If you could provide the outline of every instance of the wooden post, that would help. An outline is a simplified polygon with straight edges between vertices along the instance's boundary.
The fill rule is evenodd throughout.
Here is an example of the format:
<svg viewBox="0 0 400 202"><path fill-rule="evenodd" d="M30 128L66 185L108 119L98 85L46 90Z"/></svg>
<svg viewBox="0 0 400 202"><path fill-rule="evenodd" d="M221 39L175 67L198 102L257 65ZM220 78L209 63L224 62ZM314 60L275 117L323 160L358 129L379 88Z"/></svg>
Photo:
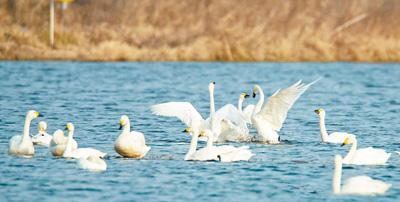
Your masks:
<svg viewBox="0 0 400 202"><path fill-rule="evenodd" d="M50 20L49 27L50 25L49 30L49 40L51 47L54 47L54 19L55 15L54 8L55 4L54 0L50 0Z"/></svg>

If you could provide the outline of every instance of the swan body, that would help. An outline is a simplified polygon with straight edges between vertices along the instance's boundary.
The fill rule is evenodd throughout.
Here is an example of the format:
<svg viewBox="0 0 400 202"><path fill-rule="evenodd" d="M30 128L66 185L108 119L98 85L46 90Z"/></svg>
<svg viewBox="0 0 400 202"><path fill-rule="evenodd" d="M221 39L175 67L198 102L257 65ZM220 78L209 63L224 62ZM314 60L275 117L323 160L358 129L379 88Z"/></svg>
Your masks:
<svg viewBox="0 0 400 202"><path fill-rule="evenodd" d="M390 158L391 154L386 152L384 149L378 149L370 147L367 148L357 149L357 141L355 137L349 137L347 138L346 138L342 145L352 144L351 148L347 155L344 157L343 162L344 164L365 165L382 165L386 164L387 160Z"/></svg>
<svg viewBox="0 0 400 202"><path fill-rule="evenodd" d="M254 105L248 105L245 109L245 111L242 110L242 105L244 101L249 95L246 93L241 93L239 97L238 108L235 108L233 105L229 104L226 105L219 110L219 113L226 113L219 115L223 117L221 122L215 124L221 124L221 130L219 136L217 133L215 136L214 141L218 142L233 141L250 141L251 137L249 133L248 124L251 124L251 115L253 108L254 110Z"/></svg>
<svg viewBox="0 0 400 202"><path fill-rule="evenodd" d="M253 89L253 96L254 98L258 92L260 96L259 100L253 110L251 118L252 123L257 130L256 140L264 142L271 144L276 144L280 142L280 137L278 133L282 127L285 120L286 120L287 114L293 105L298 99L310 86L319 80L317 80L308 84L305 84L300 80L288 88L276 91L273 95L269 97L268 102L264 103L264 95L263 91L259 85L255 85Z"/></svg>
<svg viewBox="0 0 400 202"><path fill-rule="evenodd" d="M214 90L215 82L211 82L209 85L210 99L210 116L206 119L203 118L198 111L194 108L192 104L188 102L171 102L163 103L151 106L151 110L153 114L160 116L175 117L182 121L185 125L193 131L193 132L189 134L199 134L201 130L210 129L211 127L211 122L221 122L226 114L225 110L229 110L229 107L221 109L216 112L215 111L213 92ZM214 127L215 133L220 134L223 127L215 128ZM214 114L214 118L211 120L211 114ZM205 140L204 138L199 140Z"/></svg>
<svg viewBox="0 0 400 202"><path fill-rule="evenodd" d="M86 158L81 158L78 160L78 164L80 168L85 169L91 171L104 171L107 169L107 165L105 161L97 156L89 156Z"/></svg>
<svg viewBox="0 0 400 202"><path fill-rule="evenodd" d="M16 135L11 138L9 142L9 154L23 156L30 157L34 155L35 153L34 146L29 134L30 124L32 120L40 116L39 112L32 110L31 110L27 112L27 114L25 120L23 135Z"/></svg>
<svg viewBox="0 0 400 202"><path fill-rule="evenodd" d="M330 134L328 134L325 124L325 115L326 113L324 109L320 108L313 111L317 114L318 114L320 121L319 120L320 128L320 134L322 142L326 143L341 144L345 141L346 138L351 137L355 138L355 135L353 134L342 132L334 132Z"/></svg>
<svg viewBox="0 0 400 202"><path fill-rule="evenodd" d="M38 129L38 133L34 136L32 137L32 141L34 145L39 145L49 147L50 145L51 139L52 141L52 136L50 135L46 132L47 128L47 123L43 121L40 121L39 124Z"/></svg>
<svg viewBox="0 0 400 202"><path fill-rule="evenodd" d="M133 158L143 158L148 152L151 148L152 147L147 146L145 142L145 138L142 132L130 131L130 122L128 116L124 115L123 115L120 120L120 129L123 129L122 133L119 136L115 142L114 147L115 151L119 154L124 157Z"/></svg>
<svg viewBox="0 0 400 202"><path fill-rule="evenodd" d="M68 138L64 136L64 132L61 130L59 129L55 131L52 138L50 142L49 149L53 156L62 156L64 153L67 144ZM71 144L72 150L76 150L78 147L78 146L77 142L73 139Z"/></svg>
<svg viewBox="0 0 400 202"><path fill-rule="evenodd" d="M189 150L185 157L185 160L198 161L218 161L225 162L244 161L248 161L254 154L250 151L248 147L235 147L230 145L216 146L213 145L213 139L211 130L201 131L201 133L196 136L190 128L186 128L185 132L193 133L192 138ZM198 150L197 151L197 142L199 136L203 136L208 138L207 142L207 146Z"/></svg>
<svg viewBox="0 0 400 202"><path fill-rule="evenodd" d="M375 180L367 176L358 176L352 177L346 180L342 186L341 185L342 168L343 160L340 155L335 155L335 166L332 183L333 189L334 194L353 195L380 195L385 193L392 185L379 180Z"/></svg>
<svg viewBox="0 0 400 202"><path fill-rule="evenodd" d="M69 133L68 134L68 138L65 150L62 156L65 158L76 158L74 159L88 158L89 156L93 156L97 157L102 158L106 156L106 153L104 153L96 149L90 148L78 148L74 150L73 149L72 147L73 141L74 127L72 123L68 123L66 127Z"/></svg>

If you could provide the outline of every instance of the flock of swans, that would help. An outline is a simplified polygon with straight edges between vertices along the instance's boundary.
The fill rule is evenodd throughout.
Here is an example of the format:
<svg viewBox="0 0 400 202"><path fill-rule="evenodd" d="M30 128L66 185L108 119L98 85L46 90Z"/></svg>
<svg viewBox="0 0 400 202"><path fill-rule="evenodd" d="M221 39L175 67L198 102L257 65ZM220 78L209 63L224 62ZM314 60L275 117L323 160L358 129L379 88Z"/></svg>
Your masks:
<svg viewBox="0 0 400 202"><path fill-rule="evenodd" d="M264 93L260 85L255 85L252 91L252 98L259 97L256 105L248 105L243 109L243 102L250 96L246 93L241 93L236 108L233 104L228 104L215 111L214 96L215 82L209 83L210 107L209 117L205 118L188 102L170 102L158 104L151 106L152 113L159 116L176 117L186 125L184 132L191 135L189 148L183 160L198 161L217 161L224 162L247 161L254 155L248 146L237 147L230 145L213 145L217 143L234 141L238 142L248 142L255 141L270 144L277 144L281 141L279 133L286 119L289 110L304 92L318 80L307 84L299 81L285 89L279 89L264 102ZM47 132L47 124L43 121L39 122L37 134L31 137L29 131L32 120L41 116L38 111L30 110L26 116L23 134L14 136L9 141L9 153L13 155L32 157L35 153L34 145L47 146L52 155L69 159L76 159L80 168L92 171L103 171L108 168L104 158L107 154L93 148L80 148L74 137L74 126L71 122L65 125L69 136L65 137L63 130L56 130L51 136ZM371 195L384 194L392 185L364 176L358 176L348 179L341 186L342 164L365 165L385 165L391 155L384 150L370 147L357 150L357 140L355 135L342 132L336 132L328 134L325 124L325 118L326 114L324 109L318 109L314 112L319 116L320 134L322 142L335 144L352 145L347 155L343 158L339 155L335 156L334 161L335 165L332 183L333 194L352 194ZM121 133L115 141L114 150L123 157L141 159L152 149L146 144L143 132L131 131L130 122L128 116L122 115L119 122ZM207 142L203 148L197 148L199 140ZM253 127L257 130L257 134L251 135L248 127Z"/></svg>

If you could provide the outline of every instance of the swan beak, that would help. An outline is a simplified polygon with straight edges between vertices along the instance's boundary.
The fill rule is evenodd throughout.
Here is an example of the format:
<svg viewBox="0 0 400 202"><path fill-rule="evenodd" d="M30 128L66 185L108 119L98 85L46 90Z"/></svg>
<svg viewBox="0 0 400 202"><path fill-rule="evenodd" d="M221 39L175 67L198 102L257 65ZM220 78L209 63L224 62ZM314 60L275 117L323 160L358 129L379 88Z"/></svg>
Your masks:
<svg viewBox="0 0 400 202"><path fill-rule="evenodd" d="M250 96L247 94L245 94L244 98L248 98Z"/></svg>
<svg viewBox="0 0 400 202"><path fill-rule="evenodd" d="M341 146L342 147L346 145L345 143L342 143Z"/></svg>
<svg viewBox="0 0 400 202"><path fill-rule="evenodd" d="M215 85L215 81L211 82Z"/></svg>
<svg viewBox="0 0 400 202"><path fill-rule="evenodd" d="M319 114L319 110L317 109L313 111L317 114Z"/></svg>
<svg viewBox="0 0 400 202"><path fill-rule="evenodd" d="M123 126L121 124L119 127L119 130L122 130L123 128Z"/></svg>
<svg viewBox="0 0 400 202"><path fill-rule="evenodd" d="M255 98L256 97L256 93L253 92L252 97Z"/></svg>
<svg viewBox="0 0 400 202"><path fill-rule="evenodd" d="M41 113L38 113L38 117L43 117L45 116Z"/></svg>

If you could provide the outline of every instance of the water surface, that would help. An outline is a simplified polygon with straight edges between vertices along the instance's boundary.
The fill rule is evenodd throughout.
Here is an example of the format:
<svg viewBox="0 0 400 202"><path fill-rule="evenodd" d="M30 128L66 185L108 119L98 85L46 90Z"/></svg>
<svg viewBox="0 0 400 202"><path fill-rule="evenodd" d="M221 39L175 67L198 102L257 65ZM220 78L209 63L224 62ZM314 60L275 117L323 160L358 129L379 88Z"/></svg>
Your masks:
<svg viewBox="0 0 400 202"><path fill-rule="evenodd" d="M385 149L390 152L400 150L400 126L399 122L400 104L400 69L398 64L306 63L90 63L68 62L0 62L0 201L19 201L27 199L34 201L78 201L82 199L89 201L103 200L114 201L246 201L312 201L348 199L354 201L397 201L400 193L400 162L398 154L393 154L387 166L346 166L343 171L343 178L359 175L365 175L391 183L393 187L386 195L377 197L333 196L331 190L331 180L333 168L333 155L338 154L345 155L349 148L320 143L318 119L313 110L319 107L327 109L327 130L351 132L357 135L360 147L372 146ZM209 102L207 84L211 81L216 81L215 95L217 108L229 103L236 104L239 94L244 91L250 93L254 84L260 84L267 96L279 88L286 87L300 79L310 82L320 77L323 78L305 93L290 111L286 122L280 133L285 142L279 145L267 145L252 143L234 145L248 145L256 155L249 162L229 163L207 162L189 162L182 160L188 148L189 137L180 132L186 127L175 118L157 117L151 114L149 107L153 104L170 101L187 101L192 103L204 117L208 115ZM102 173L92 173L79 169L74 161L52 157L46 148L36 146L36 156L30 160L7 155L8 141L13 135L22 132L24 117L28 109L34 109L44 114L51 133L57 129L64 129L67 122L74 122L76 131L75 137L81 147L93 147L108 153L111 157L107 160L108 170ZM129 115L133 129L143 132L152 149L143 160L120 159L113 149L113 142L118 137L119 117L124 114ZM36 133L39 119L32 122L31 133ZM256 103L252 98L246 103Z"/></svg>

